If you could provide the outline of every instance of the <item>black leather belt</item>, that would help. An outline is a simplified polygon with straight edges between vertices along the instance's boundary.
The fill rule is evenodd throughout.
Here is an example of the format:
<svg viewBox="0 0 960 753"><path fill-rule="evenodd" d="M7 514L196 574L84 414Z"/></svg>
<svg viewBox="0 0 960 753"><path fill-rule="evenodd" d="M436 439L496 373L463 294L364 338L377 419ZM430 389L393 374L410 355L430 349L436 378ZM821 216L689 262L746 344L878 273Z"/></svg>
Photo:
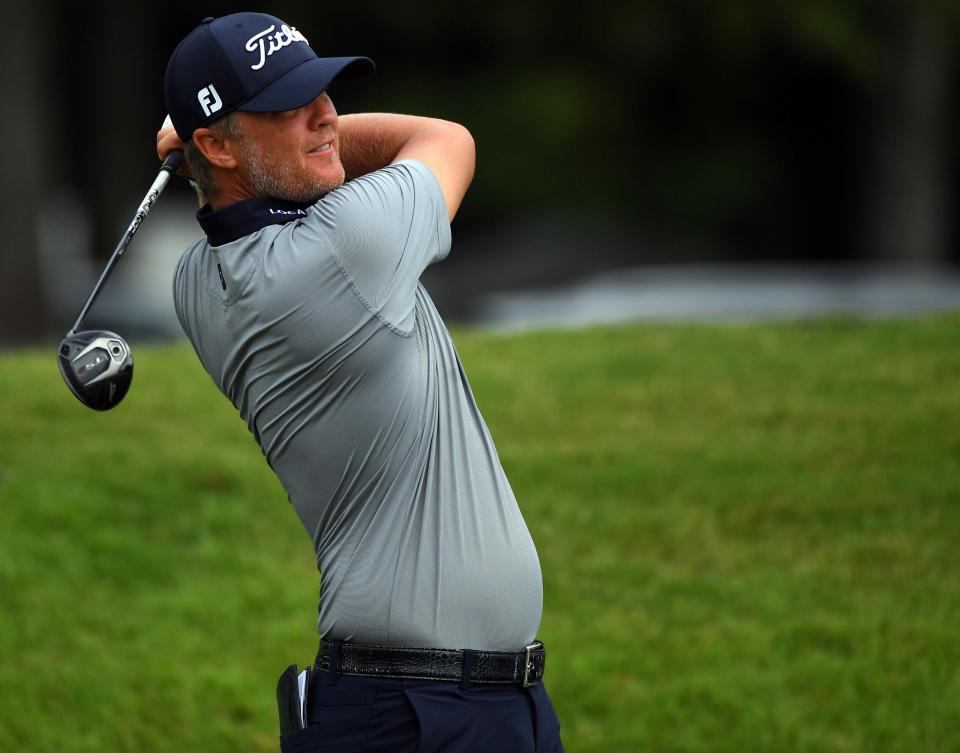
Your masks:
<svg viewBox="0 0 960 753"><path fill-rule="evenodd" d="M474 683L513 684L529 687L535 685L544 675L546 651L542 642L536 641L519 652L504 652L375 646L333 641L322 641L313 667L319 670L343 675L456 681Z"/></svg>

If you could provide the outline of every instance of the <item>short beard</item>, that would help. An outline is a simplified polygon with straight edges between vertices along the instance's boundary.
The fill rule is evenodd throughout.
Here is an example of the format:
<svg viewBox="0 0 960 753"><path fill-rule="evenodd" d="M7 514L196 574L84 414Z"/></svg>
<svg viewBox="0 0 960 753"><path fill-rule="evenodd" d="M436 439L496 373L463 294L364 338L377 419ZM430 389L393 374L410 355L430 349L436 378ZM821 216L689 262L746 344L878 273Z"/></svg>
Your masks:
<svg viewBox="0 0 960 753"><path fill-rule="evenodd" d="M243 140L241 144L248 174L249 187L256 196L276 198L306 204L314 203L325 195L343 184L343 177L334 182L320 179L313 175L305 175L296 171L293 165L273 162L259 145L249 140Z"/></svg>

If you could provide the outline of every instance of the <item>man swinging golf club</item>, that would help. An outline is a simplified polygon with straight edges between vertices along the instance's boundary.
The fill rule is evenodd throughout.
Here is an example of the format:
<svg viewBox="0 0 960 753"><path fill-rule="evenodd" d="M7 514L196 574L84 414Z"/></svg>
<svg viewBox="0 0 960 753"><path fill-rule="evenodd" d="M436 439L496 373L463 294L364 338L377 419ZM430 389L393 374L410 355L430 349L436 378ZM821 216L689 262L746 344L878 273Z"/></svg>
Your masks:
<svg viewBox="0 0 960 753"><path fill-rule="evenodd" d="M446 121L388 113L338 116L327 90L332 81L372 72L369 58L318 58L300 30L266 14L242 13L204 21L179 44L168 63L165 100L174 125L158 133L159 155L181 148L204 205L197 216L206 236L186 250L174 275L176 314L205 369L245 419L313 542L322 579L318 625L322 643L313 669L300 678L292 666L280 681L281 751L560 752L559 724L542 683L546 652L536 637L542 610L542 583L537 554L447 331L419 278L426 266L443 259L451 248L450 224L474 175L474 143L466 128Z"/></svg>

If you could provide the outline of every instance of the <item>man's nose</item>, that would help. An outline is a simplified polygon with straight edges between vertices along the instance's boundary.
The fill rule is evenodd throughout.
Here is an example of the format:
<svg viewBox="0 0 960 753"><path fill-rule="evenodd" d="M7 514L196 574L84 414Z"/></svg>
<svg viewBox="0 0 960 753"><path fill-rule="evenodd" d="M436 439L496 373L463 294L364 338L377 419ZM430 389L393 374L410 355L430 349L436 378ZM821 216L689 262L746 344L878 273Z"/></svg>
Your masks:
<svg viewBox="0 0 960 753"><path fill-rule="evenodd" d="M323 92L309 104L311 122L320 125L329 125L336 119L337 114L331 99L327 93Z"/></svg>

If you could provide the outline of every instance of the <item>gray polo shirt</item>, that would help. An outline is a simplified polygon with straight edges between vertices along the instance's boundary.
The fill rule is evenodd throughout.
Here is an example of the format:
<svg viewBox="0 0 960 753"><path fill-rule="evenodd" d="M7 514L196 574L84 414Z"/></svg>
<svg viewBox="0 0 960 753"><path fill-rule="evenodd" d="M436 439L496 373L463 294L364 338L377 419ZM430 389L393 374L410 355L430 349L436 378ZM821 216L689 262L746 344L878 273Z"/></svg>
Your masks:
<svg viewBox="0 0 960 753"><path fill-rule="evenodd" d="M240 412L313 541L321 577L318 630L326 638L375 644L516 651L533 641L542 615L542 582L537 553L445 325L418 278L427 265L445 258L450 246L450 230L441 188L427 166L406 160L349 182L312 205L257 198L197 215L208 235L185 251L174 277L174 299L179 320L207 372Z"/></svg>

